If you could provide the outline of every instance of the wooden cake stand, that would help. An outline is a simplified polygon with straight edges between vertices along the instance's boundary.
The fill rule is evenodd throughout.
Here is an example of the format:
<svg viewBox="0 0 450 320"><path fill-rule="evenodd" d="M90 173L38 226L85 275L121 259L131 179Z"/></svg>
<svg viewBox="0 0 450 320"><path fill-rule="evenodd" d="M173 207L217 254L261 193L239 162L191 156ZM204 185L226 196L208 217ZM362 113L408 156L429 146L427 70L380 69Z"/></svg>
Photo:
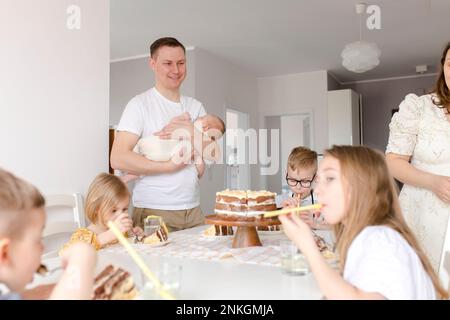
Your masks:
<svg viewBox="0 0 450 320"><path fill-rule="evenodd" d="M236 226L237 230L235 235L233 239L232 248L239 248L255 246L262 246L262 245L257 232L256 227L264 227L276 225L280 225L281 223L277 217L271 218L263 218L253 221L241 221L224 219L215 215L209 215L205 217L205 223L210 224L229 227Z"/></svg>

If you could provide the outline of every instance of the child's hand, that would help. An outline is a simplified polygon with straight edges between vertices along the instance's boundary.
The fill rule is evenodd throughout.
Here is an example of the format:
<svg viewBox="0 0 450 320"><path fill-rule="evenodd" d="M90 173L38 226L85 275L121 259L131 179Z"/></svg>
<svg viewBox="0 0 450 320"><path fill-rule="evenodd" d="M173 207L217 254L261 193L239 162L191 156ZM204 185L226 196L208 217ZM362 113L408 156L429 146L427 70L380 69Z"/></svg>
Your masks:
<svg viewBox="0 0 450 320"><path fill-rule="evenodd" d="M288 215L281 215L278 217L282 224L285 233L300 249L303 253L307 253L311 250L318 250L311 231L310 227L304 222L295 214L292 213Z"/></svg>
<svg viewBox="0 0 450 320"><path fill-rule="evenodd" d="M140 237L144 235L145 235L143 230L141 229L143 228L138 227L134 227L132 230L133 234L136 236Z"/></svg>
<svg viewBox="0 0 450 320"><path fill-rule="evenodd" d="M282 200L281 206L284 208L297 207L299 202L297 198L292 197L292 198L287 199L283 201Z"/></svg>
<svg viewBox="0 0 450 320"><path fill-rule="evenodd" d="M113 221L115 225L116 225L120 232L124 233L132 229L132 221L127 213L121 213Z"/></svg>
<svg viewBox="0 0 450 320"><path fill-rule="evenodd" d="M65 269L71 264L75 261L75 262L81 260L87 261L91 261L95 266L96 260L96 252L92 245L82 242L76 242L71 245L62 251L60 255L61 259L62 267Z"/></svg>
<svg viewBox="0 0 450 320"><path fill-rule="evenodd" d="M299 213L301 220L311 228L315 228L316 226L316 224L314 218L314 212L312 211L303 211Z"/></svg>
<svg viewBox="0 0 450 320"><path fill-rule="evenodd" d="M89 299L92 293L93 281L97 257L95 249L92 245L82 242L78 242L73 244L69 247L62 251L61 256L62 264L64 271L59 281L56 285L49 298L58 300L65 299L69 299L82 300Z"/></svg>

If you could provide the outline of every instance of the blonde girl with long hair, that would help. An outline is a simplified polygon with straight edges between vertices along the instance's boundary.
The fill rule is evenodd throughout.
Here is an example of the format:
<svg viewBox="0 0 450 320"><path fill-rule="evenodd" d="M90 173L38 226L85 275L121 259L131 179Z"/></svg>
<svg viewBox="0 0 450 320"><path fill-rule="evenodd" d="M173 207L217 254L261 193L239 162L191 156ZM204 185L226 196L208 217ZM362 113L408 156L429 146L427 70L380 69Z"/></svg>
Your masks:
<svg viewBox="0 0 450 320"><path fill-rule="evenodd" d="M64 247L64 249L76 242L85 242L90 244L97 250L116 242L116 237L107 226L108 221L113 221L122 233L130 233L142 235L144 231L138 227L133 228L133 223L128 213L128 209L130 198L130 194L127 187L120 178L111 174L101 173L94 179L89 188L85 203L85 214L90 223L87 228L81 228L75 231L70 240Z"/></svg>
<svg viewBox="0 0 450 320"><path fill-rule="evenodd" d="M308 261L312 271L324 296L329 299L426 299L447 298L448 294L442 287L428 259L402 216L393 180L389 173L383 155L366 147L335 146L325 152L325 157L320 164L316 184L315 191L322 205L322 213L327 223L333 225L336 241L336 251L340 260L340 270L336 271L329 266L319 251L309 228L303 221L294 214L279 217L283 225L286 234L297 245Z"/></svg>

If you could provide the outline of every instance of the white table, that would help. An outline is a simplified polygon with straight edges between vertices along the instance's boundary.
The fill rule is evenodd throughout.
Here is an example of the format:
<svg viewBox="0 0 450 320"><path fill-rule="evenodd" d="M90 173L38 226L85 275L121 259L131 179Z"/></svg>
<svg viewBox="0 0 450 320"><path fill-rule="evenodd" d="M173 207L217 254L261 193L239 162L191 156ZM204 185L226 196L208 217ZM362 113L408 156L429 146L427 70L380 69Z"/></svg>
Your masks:
<svg viewBox="0 0 450 320"><path fill-rule="evenodd" d="M229 259L222 261L209 261L187 258L178 258L167 256L141 255L152 271L156 271L163 262L181 265L182 269L181 289L179 295L179 299L198 299L202 300L215 299L247 299L266 300L289 299L320 299L322 295L319 290L312 274L301 276L292 276L283 274L280 268L275 266L241 263L233 259ZM100 250L98 259L97 272L112 263L129 271L139 287L143 284L140 270L126 253L112 250L106 251ZM61 273L57 272L45 279L36 278L33 285L55 282ZM60 263L56 257L45 262L50 269ZM192 233L197 233L205 227L201 227L179 232Z"/></svg>

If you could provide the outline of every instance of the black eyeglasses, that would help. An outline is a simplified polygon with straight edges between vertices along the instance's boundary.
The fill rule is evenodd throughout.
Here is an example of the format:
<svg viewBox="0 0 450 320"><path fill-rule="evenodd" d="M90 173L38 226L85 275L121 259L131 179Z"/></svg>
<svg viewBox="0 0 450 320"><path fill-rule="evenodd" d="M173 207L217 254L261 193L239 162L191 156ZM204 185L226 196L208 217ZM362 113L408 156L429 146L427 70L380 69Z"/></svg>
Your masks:
<svg viewBox="0 0 450 320"><path fill-rule="evenodd" d="M286 181L289 186L294 187L298 185L299 183L302 187L306 188L310 188L315 179L316 174L314 174L313 178L310 180L306 179L298 180L288 177L288 174L286 174Z"/></svg>

